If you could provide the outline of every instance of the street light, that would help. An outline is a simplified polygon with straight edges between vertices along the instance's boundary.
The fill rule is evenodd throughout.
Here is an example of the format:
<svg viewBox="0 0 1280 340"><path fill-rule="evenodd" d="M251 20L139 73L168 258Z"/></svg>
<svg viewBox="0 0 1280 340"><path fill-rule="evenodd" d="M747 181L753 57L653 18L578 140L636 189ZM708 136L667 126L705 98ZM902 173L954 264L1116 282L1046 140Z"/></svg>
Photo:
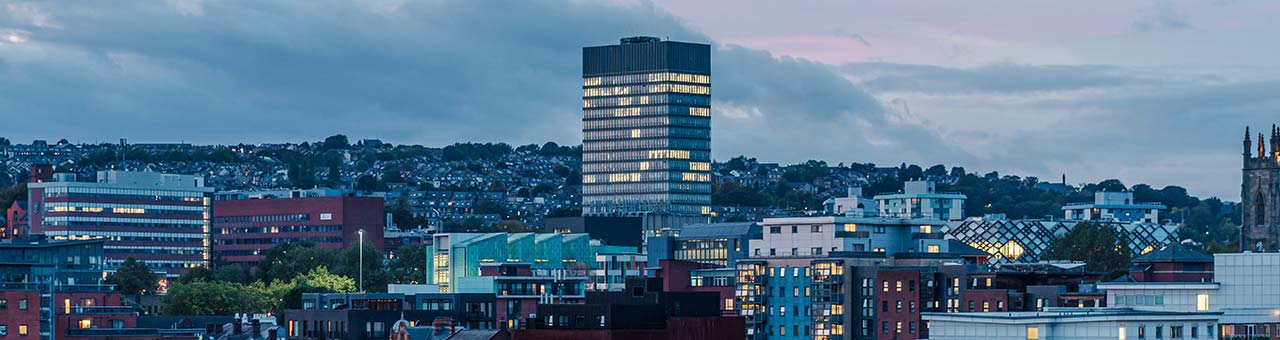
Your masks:
<svg viewBox="0 0 1280 340"><path fill-rule="evenodd" d="M359 275L358 288L361 293L364 293L363 286L363 252L364 236L365 232L363 228L358 230L359 240Z"/></svg>

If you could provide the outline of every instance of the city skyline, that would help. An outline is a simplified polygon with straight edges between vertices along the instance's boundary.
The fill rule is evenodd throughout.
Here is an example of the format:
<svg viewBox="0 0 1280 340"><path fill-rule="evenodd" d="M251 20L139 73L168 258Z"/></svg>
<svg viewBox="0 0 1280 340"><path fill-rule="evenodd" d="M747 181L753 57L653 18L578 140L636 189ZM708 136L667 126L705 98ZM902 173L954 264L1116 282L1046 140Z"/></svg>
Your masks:
<svg viewBox="0 0 1280 340"><path fill-rule="evenodd" d="M986 25L946 17L949 11L981 11L995 6L980 2L967 7L868 4L830 9L818 16L812 8L782 6L766 11L707 11L717 3L640 2L551 4L411 3L301 5L278 3L248 5L171 1L162 6L127 4L112 7L8 1L0 7L0 74L13 80L0 85L0 110L11 123L30 127L5 136L18 142L58 137L78 142L112 141L222 143L318 140L336 132L406 144L442 145L462 141L579 144L581 137L576 55L581 47L611 43L621 36L650 35L712 44L717 68L713 159L722 161L739 154L785 164L804 161L941 164L1045 178L1066 174L1072 183L1118 178L1130 183L1186 186L1193 194L1238 200L1237 155L1227 152L1247 124L1259 129L1280 105L1267 97L1279 84L1267 47L1249 39L1275 27L1260 20L1268 11L1256 2L1154 2L1104 7L1087 21L1054 18L1049 13L1084 14L1051 6L992 10ZM509 24L480 27L446 18L483 18ZM506 94L499 100L478 98L478 94ZM40 122L58 122L59 129L42 128ZM192 126L191 116L209 118ZM548 24L538 17L563 18Z"/></svg>

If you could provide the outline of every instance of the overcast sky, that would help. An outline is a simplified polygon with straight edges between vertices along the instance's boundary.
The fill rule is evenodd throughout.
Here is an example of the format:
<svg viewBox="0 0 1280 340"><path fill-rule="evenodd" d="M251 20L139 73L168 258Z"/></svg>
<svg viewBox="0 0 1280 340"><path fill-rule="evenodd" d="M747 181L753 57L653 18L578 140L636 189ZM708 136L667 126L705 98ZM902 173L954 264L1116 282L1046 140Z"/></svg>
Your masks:
<svg viewBox="0 0 1280 340"><path fill-rule="evenodd" d="M713 156L721 161L742 153L771 163L804 161L942 164L1056 180L1064 173L1072 184L1116 177L1129 184L1182 185L1198 195L1238 200L1243 126L1268 129L1280 119L1280 45L1273 42L1280 31L1280 1L1005 2L867 1L515 1L18 1L0 1L0 135L24 143L37 139L95 142L127 138L134 142L249 143L315 140L337 133L404 144L443 145L458 141L580 144L580 47L615 43L621 36L648 35L713 44Z"/></svg>

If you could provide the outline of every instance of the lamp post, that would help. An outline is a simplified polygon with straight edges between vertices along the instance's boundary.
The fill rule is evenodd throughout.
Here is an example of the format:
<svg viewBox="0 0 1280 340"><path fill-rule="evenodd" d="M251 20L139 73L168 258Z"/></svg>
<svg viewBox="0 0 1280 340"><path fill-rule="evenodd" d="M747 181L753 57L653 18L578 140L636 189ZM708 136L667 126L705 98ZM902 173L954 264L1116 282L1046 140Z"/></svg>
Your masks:
<svg viewBox="0 0 1280 340"><path fill-rule="evenodd" d="M359 240L359 275L358 288L361 293L364 293L363 286L363 252L364 236L365 232L363 228L358 230Z"/></svg>

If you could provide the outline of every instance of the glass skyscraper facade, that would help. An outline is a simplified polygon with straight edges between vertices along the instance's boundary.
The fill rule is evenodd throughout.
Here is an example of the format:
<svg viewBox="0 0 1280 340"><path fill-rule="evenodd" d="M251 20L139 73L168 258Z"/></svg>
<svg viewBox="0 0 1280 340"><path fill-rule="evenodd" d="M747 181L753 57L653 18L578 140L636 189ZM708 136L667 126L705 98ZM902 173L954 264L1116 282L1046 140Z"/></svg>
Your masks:
<svg viewBox="0 0 1280 340"><path fill-rule="evenodd" d="M679 215L709 215L711 202L710 145L710 45L665 41L650 37L622 38L621 44L583 48L583 55L583 207L585 215L630 215L652 213Z"/></svg>

